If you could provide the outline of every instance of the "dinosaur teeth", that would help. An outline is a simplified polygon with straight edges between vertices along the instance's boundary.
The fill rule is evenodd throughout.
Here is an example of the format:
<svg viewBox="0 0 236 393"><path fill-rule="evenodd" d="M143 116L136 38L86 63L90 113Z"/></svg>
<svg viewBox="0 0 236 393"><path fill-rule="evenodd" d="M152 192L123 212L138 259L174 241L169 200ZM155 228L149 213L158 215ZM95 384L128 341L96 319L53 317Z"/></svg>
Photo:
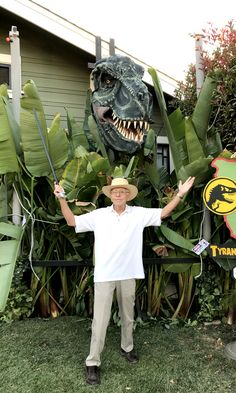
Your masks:
<svg viewBox="0 0 236 393"><path fill-rule="evenodd" d="M125 120L119 119L114 113L112 114L113 120L113 124L116 128L118 132L122 135L122 137L136 142L137 143L142 143L144 138L144 131L148 132L149 128L149 124L148 121L146 121L138 119L132 121L130 120Z"/></svg>

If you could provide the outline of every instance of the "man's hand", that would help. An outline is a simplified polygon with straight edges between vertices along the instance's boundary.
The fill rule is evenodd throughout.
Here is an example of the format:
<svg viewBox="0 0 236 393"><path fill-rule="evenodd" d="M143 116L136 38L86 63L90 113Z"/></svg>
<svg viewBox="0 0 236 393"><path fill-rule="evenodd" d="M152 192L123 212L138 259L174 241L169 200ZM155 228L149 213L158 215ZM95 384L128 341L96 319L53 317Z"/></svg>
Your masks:
<svg viewBox="0 0 236 393"><path fill-rule="evenodd" d="M73 213L68 205L67 201L65 197L65 193L63 189L58 183L54 183L54 194L59 201L62 213L68 225L71 226L75 227L76 226L75 222L75 218Z"/></svg>
<svg viewBox="0 0 236 393"><path fill-rule="evenodd" d="M64 190L58 183L54 183L54 195L59 199L65 199L65 194Z"/></svg>
<svg viewBox="0 0 236 393"><path fill-rule="evenodd" d="M161 215L161 219L163 219L169 216L172 212L178 205L180 202L180 201L188 191L189 191L193 184L195 179L195 177L189 177L182 185L182 181L179 182L178 192L174 197L162 210Z"/></svg>
<svg viewBox="0 0 236 393"><path fill-rule="evenodd" d="M178 191L177 195L179 198L183 198L186 193L190 190L194 182L195 178L196 177L189 177L182 185L182 181L180 180L178 188Z"/></svg>

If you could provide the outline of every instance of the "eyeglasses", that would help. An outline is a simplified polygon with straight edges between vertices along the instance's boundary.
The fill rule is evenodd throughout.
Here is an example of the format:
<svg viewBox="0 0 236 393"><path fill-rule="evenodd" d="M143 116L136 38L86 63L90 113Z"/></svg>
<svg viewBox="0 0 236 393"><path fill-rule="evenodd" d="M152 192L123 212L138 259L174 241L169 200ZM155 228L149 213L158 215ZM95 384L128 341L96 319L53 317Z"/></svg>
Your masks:
<svg viewBox="0 0 236 393"><path fill-rule="evenodd" d="M128 190L111 190L111 195L121 195L123 196L130 193L129 192Z"/></svg>

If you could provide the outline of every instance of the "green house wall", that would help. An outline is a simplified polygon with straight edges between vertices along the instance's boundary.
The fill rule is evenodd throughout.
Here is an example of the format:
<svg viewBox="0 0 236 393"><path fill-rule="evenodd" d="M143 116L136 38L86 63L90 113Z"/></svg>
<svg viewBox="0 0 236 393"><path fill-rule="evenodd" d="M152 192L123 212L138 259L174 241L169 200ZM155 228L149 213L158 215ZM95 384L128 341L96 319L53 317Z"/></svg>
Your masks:
<svg viewBox="0 0 236 393"><path fill-rule="evenodd" d="M86 102L87 92L89 88L89 77L91 70L87 65L95 61L94 57L74 46L43 30L19 17L8 12L0 7L0 35L1 39L0 54L10 54L10 44L5 42L5 37L7 37L12 26L16 26L19 32L22 70L22 87L30 78L34 81L38 89L45 112L48 128L56 113L60 112L62 121L62 126L66 126L66 108L71 116L75 117L78 122L83 122ZM163 126L153 88L152 90L154 100L153 119L154 122L153 127L158 135L166 135L163 131Z"/></svg>

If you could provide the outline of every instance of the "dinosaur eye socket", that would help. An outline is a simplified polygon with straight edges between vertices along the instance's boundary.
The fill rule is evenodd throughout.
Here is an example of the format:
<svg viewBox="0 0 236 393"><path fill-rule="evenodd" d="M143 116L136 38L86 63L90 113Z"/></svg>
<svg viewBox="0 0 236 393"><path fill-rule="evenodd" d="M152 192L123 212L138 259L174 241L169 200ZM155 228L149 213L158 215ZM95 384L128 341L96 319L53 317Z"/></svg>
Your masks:
<svg viewBox="0 0 236 393"><path fill-rule="evenodd" d="M108 88L106 87L110 88L114 86L115 82L115 80L111 75L107 74L103 74L101 78L101 84L103 88Z"/></svg>

